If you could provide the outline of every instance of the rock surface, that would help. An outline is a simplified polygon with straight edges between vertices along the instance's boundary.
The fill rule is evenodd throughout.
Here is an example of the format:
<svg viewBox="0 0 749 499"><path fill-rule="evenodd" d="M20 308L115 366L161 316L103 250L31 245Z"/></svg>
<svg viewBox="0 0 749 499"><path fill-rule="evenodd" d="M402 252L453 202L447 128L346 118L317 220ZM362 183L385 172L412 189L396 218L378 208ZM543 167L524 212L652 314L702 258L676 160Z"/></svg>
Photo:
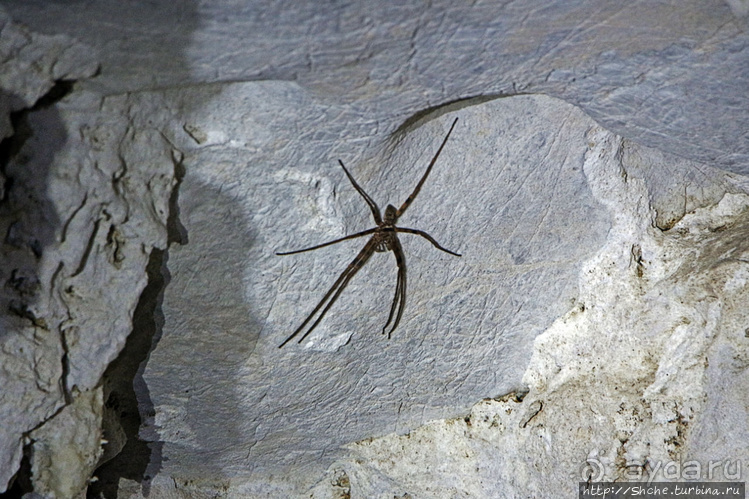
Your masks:
<svg viewBox="0 0 749 499"><path fill-rule="evenodd" d="M533 339L573 305L578 268L603 241L610 224L587 187L581 161L589 119L574 107L547 97L516 97L456 110L415 129L396 144L375 142L379 137L356 133L349 142L338 138L344 131L320 129L318 123L284 123L281 99L294 99L301 114L314 116L316 103L295 85L234 84L212 100L213 111L185 118L193 136L208 137L185 150L185 175L180 188L180 217L190 243L169 250L170 285L165 289L163 335L151 356L144 376L154 404L157 434L169 458L162 470L170 475L198 477L206 471L206 455L214 455L214 472L264 481L283 472L296 475L299 468L328 466L338 455L337 446L369 436L408 430L427 421L463 413L486 394L498 395L519 389ZM368 228L372 223L367 209L328 152L333 147L374 199L396 201L408 196L456 115L461 119L420 194L400 224L427 230L445 246L464 254L460 259L440 252L418 237L402 236L409 272L408 303L401 325L389 341L381 333L395 287L395 262L390 254L376 254L351 283L329 314L304 343L279 347L364 244L363 240L299 255L279 257L273 251L307 246ZM288 146L293 137L314 132L332 139L312 145ZM355 160L362 138L373 142L374 158ZM248 127L248 121L266 124L264 133ZM224 421L220 433L204 421ZM263 151L249 159L248 150Z"/></svg>
<svg viewBox="0 0 749 499"><path fill-rule="evenodd" d="M445 3L362 6L312 2L177 2L56 4L39 0L7 0L1 7L26 29L3 15L0 27L0 227L3 266L0 270L0 488L60 497L80 494L91 476L101 479L88 493L98 497L289 496L336 497L512 497L570 495L579 479L623 479L638 471L663 478L667 463L719 462L724 477L747 459L745 390L747 227L749 40L745 7L741 1L634 3L586 1L539 7L531 2ZM371 227L371 215L336 163L339 157L379 205L400 204L411 191L456 116L460 121L417 199L398 224L427 231L461 259L439 251L417 236L401 236L408 264L408 301L401 324L389 341L380 334L395 290L395 260L388 254L375 254L306 342L279 348L363 245L361 239L298 255L276 256L275 251L297 249Z"/></svg>
<svg viewBox="0 0 749 499"><path fill-rule="evenodd" d="M428 424L404 436L395 434L348 445L353 455L332 465L330 473L349 483L350 493L364 497L400 496L405 493L435 497L539 497L575 495L578 481L667 480L705 479L737 481L748 456L745 440L726 440L747 433L745 392L721 389L728 378L740 384L747 375L744 350L749 268L749 195L727 193L719 203L687 214L667 232L656 228L644 181L630 175L622 159L639 148L597 127L590 128L584 171L593 196L606 208L613 223L605 244L580 270L578 304L535 339L533 356L524 377L530 393L486 400L474 406L466 417ZM315 490L315 497L331 497L331 481ZM640 158L648 158L647 151L639 151Z"/></svg>
<svg viewBox="0 0 749 499"><path fill-rule="evenodd" d="M2 282L0 329L0 444L0 485L3 489L19 468L25 445L36 491L60 498L84 491L100 453L102 400L101 377L110 362L116 357L132 328L132 313L146 280L144 271L152 246L165 247L167 205L174 178L174 163L168 143L142 122L143 105L135 108L126 96L109 98L72 92L65 80L90 77L97 65L87 58L85 49L67 38L32 35L6 21L3 30L4 49L15 55L4 64L17 69L4 74L5 95L20 95L19 100L4 101L15 107L13 134L3 142L3 172L8 180L0 208L1 259L0 278Z"/></svg>

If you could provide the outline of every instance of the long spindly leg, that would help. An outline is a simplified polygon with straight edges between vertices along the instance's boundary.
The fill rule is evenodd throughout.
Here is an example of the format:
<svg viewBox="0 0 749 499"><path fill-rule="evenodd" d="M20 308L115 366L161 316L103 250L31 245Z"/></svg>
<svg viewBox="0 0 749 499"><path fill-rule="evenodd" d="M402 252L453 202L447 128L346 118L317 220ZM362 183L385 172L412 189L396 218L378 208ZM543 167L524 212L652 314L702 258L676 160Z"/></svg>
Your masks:
<svg viewBox="0 0 749 499"><path fill-rule="evenodd" d="M392 327L388 333L388 339L390 339L392 333L397 327L399 323L405 307L406 293L406 283L407 276L405 258L403 251L397 236L394 235L391 248L395 256L398 269L398 275L396 285L396 289L393 301L387 322L383 328L383 335L395 314L395 320Z"/></svg>
<svg viewBox="0 0 749 499"><path fill-rule="evenodd" d="M363 198L368 205L372 212L375 223L379 225L382 222L380 210L378 206L372 199L358 184L353 177L346 168L342 161L339 159L338 161L352 185Z"/></svg>
<svg viewBox="0 0 749 499"><path fill-rule="evenodd" d="M346 277L340 285L335 293L330 299L326 306L325 306L316 320L298 341L299 344L308 336L321 321L327 312L333 305L350 281L358 271L366 262L373 253L375 251L371 251L349 271Z"/></svg>
<svg viewBox="0 0 749 499"><path fill-rule="evenodd" d="M397 227L393 228L397 232L410 233L419 235L423 237L433 244L436 248L453 255L459 257L463 255L461 255L445 248L440 245L434 238L427 233L423 231L416 229Z"/></svg>
<svg viewBox="0 0 749 499"><path fill-rule="evenodd" d="M316 306L300 326L287 338L278 346L281 348L301 332L309 322L324 305L325 306L317 320L316 320L298 341L301 342L319 323L347 285L351 279L373 254L377 245L376 238L371 238L356 257L341 274L322 299Z"/></svg>
<svg viewBox="0 0 749 499"><path fill-rule="evenodd" d="M452 131L458 120L457 117L453 122L445 138L429 164L424 174L412 193L406 200L396 213L396 219L400 217L406 210L417 196L421 188L445 145Z"/></svg>
<svg viewBox="0 0 749 499"><path fill-rule="evenodd" d="M352 239L368 235L373 233L377 231L377 227L357 233L346 236L324 243L315 246L293 251L285 252L276 252L276 255L282 256L283 255L288 255L300 253L317 249L338 243L345 240Z"/></svg>
<svg viewBox="0 0 749 499"><path fill-rule="evenodd" d="M397 277L395 293L387 321L383 327L382 334L385 334L388 326L391 322L398 304L400 300L401 286L401 282L402 274L399 267Z"/></svg>

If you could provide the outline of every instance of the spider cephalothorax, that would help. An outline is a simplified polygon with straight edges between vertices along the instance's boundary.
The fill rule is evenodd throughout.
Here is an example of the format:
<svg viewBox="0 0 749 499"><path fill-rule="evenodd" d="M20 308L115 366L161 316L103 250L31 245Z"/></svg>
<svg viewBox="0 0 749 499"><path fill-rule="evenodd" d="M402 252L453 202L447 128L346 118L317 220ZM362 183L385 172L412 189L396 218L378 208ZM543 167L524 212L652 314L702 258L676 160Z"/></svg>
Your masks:
<svg viewBox="0 0 749 499"><path fill-rule="evenodd" d="M398 218L398 214L396 208L392 205L388 205L386 208L383 223L387 225L394 225Z"/></svg>
<svg viewBox="0 0 749 499"><path fill-rule="evenodd" d="M400 208L396 209L393 205L387 205L383 219L378 206L364 190L358 185L341 160L339 162L349 180L368 205L377 227L308 248L287 252L278 252L277 255L289 255L314 250L346 240L369 235L373 235L357 256L343 272L321 300L296 331L280 344L279 349L300 333L322 307L320 315L298 341L300 343L316 327L356 273L368 260L374 252L393 251L398 268L398 274L395 294L387 322L383 328L383 335L395 315L395 320L388 334L388 339L399 323L405 306L406 288L406 272L405 257L397 235L398 232L414 234L422 236L439 249L455 256L460 255L441 246L426 232L415 229L398 227L394 224L415 199L446 143L458 119L455 118L446 136L416 187Z"/></svg>

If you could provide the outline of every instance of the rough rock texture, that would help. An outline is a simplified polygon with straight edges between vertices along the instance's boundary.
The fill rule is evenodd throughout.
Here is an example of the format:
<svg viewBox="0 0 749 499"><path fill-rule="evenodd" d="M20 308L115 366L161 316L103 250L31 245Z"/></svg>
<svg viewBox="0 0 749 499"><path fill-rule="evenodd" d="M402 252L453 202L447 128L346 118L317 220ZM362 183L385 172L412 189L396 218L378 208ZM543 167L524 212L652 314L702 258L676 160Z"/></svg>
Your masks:
<svg viewBox="0 0 749 499"><path fill-rule="evenodd" d="M13 490L63 497L79 493L92 471L103 485L88 492L99 497L289 496L338 497L550 497L570 494L578 478L621 478L639 469L656 476L669 463L746 460L745 394L746 200L749 151L747 7L745 1L571 2L382 3L198 1L156 2L6 0L1 7L30 30L4 20L0 34L0 187L0 282L0 489L18 471ZM277 257L272 252L303 247L371 226L370 214L335 162L340 157L381 207L407 197L455 116L461 119L428 181L400 224L425 230L463 258L443 254L419 238L402 237L408 264L408 302L402 323L390 342L380 336L395 286L394 261L388 253L372 257L306 344L275 348L296 327L363 243L362 239L300 255Z"/></svg>
<svg viewBox="0 0 749 499"><path fill-rule="evenodd" d="M24 444L30 461L35 491L64 498L84 490L101 451L101 377L108 364L116 357L131 329L131 315L146 279L144 271L152 246L166 246L166 206L173 183L174 165L168 144L144 123L140 105L134 109L127 97L110 98L70 92L72 83L54 82L90 76L96 67L83 48L63 37L34 36L6 21L2 32L5 51L12 55L4 64L10 68L3 81L5 95L20 95L18 102L4 100L5 109L16 109L12 133L3 143L3 174L8 178L0 209L1 256L0 341L0 484L3 489L19 468ZM31 92L39 93L52 89L44 98Z"/></svg>
<svg viewBox="0 0 749 499"><path fill-rule="evenodd" d="M719 203L689 212L667 232L657 228L643 179L632 176L623 159L634 153L644 160L649 152L595 126L589 131L584 171L594 197L606 208L613 223L605 244L580 270L578 304L536 339L532 359L524 377L530 393L480 402L463 418L431 423L405 436L393 435L348 445L353 455L331 467L330 474L349 483L352 495L364 497L401 497L404 493L428 497L564 497L574 496L578 480L687 479L738 480L749 456L744 436L748 432L745 391L721 388L728 380L741 386L748 373L745 356L749 267L749 195L727 193ZM317 487L315 497L329 497L335 487L330 478Z"/></svg>
<svg viewBox="0 0 749 499"><path fill-rule="evenodd" d="M30 433L29 438L33 443L30 457L33 491L47 497L74 497L87 489L88 483L102 454L102 441L100 432L91 430L101 426L103 405L102 388L82 392L71 398L72 402L64 407L57 415Z"/></svg>

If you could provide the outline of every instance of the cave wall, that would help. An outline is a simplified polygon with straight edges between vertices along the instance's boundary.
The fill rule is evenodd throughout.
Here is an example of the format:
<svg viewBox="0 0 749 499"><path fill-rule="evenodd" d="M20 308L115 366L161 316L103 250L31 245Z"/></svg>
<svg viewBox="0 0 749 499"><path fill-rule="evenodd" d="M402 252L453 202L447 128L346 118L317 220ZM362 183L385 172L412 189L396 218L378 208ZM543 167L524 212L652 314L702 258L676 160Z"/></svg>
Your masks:
<svg viewBox="0 0 749 499"><path fill-rule="evenodd" d="M568 3L384 4L153 2L127 6L104 0L77 5L11 0L2 6L0 91L2 272L0 348L0 487L53 496L91 495L113 497L221 495L497 497L568 494L584 479L623 479L638 469L656 477L666 462L745 463L746 411L743 394L747 255L747 10L742 2ZM372 227L370 213L337 164L339 158L380 207L404 202L457 117L457 123L420 194L398 225L425 230L460 258L439 251L418 236L401 234L408 270L407 304L401 323L389 340L381 333L394 294L396 261L389 253L373 255L310 337L278 349L364 244L364 238L299 255L275 256Z"/></svg>

